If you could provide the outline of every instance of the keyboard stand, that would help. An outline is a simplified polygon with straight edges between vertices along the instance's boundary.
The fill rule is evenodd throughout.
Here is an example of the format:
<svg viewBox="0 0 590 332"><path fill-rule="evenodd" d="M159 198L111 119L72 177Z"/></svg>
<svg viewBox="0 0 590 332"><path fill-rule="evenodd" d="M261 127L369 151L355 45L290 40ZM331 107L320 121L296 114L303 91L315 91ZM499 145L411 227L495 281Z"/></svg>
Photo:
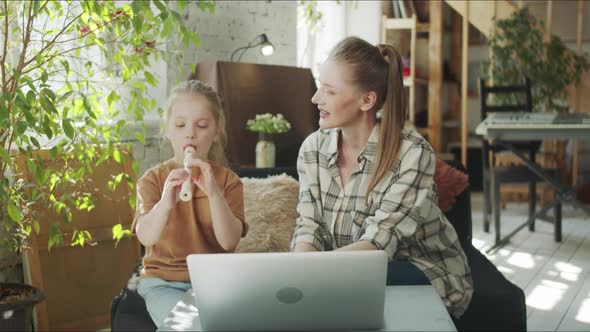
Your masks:
<svg viewBox="0 0 590 332"><path fill-rule="evenodd" d="M555 197L552 202L538 211L524 223L520 225L510 233L497 242L485 252L488 253L495 252L500 248L509 242L510 238L523 228L531 224L535 219L540 218L547 220L547 212L559 203L569 203L583 210L586 214L590 215L590 208L580 202L576 198L576 190L580 185L573 187L568 187L561 185L558 181L547 175L539 165L533 162L522 153L516 149L511 143L498 139L494 139L494 145L501 145L516 155L531 171L551 185L555 191ZM556 209L556 218L553 219L554 227L554 237L556 242L561 242L562 238L561 219L559 217L561 213L561 209Z"/></svg>

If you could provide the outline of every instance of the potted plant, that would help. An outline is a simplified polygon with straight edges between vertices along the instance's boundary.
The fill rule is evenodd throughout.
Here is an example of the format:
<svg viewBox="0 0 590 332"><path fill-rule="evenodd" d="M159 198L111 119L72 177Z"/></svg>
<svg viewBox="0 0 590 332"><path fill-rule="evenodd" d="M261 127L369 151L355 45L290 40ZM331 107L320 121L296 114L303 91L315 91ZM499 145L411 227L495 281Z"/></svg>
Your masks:
<svg viewBox="0 0 590 332"><path fill-rule="evenodd" d="M589 69L588 54L578 54L567 47L559 37L552 35L548 43L543 40L543 22L537 22L535 17L524 7L514 12L508 19L495 20L495 28L489 39L490 55L490 60L484 64L484 75L486 72L496 85L508 85L522 82L523 78L527 77L531 80L533 104L536 111L546 110L557 111L563 109L566 104L568 85L579 82L584 71ZM499 105L505 100L510 96L504 96L498 99Z"/></svg>
<svg viewBox="0 0 590 332"><path fill-rule="evenodd" d="M40 209L53 210L62 218L51 225L48 248L64 244L83 245L92 241L92 233L76 227L71 213L76 210L90 210L94 207L93 192L71 190L83 183L96 166L109 159L122 162L125 157L121 152L121 138L133 136L145 144L145 126L141 125L145 112L155 109L156 101L144 93L147 87L159 85L153 67L155 61L176 55L166 48L166 41L172 37L180 41L181 46L199 42L198 35L185 27L180 13L188 3L138 0L121 2L109 1L23 1L1 0L0 5L0 82L2 89L0 96L0 233L1 251L0 274L18 264L21 253L27 250L31 233L38 232L41 226L38 213ZM43 298L40 291L25 286L0 283L0 329L30 330L30 307ZM130 174L114 174L110 184L113 188L120 184L132 186ZM129 230L114 226L113 237L119 239L131 234ZM47 168L39 157L42 153L51 162L61 164L60 168ZM200 10L213 12L213 2L197 1ZM61 231L65 224L74 226L74 231L68 235ZM20 323L14 322L23 312L29 315ZM132 123L139 123L143 129L133 130Z"/></svg>
<svg viewBox="0 0 590 332"><path fill-rule="evenodd" d="M567 103L568 95L568 87L573 84L578 84L583 73L589 69L588 53L579 54L568 48L559 37L552 35L548 42L544 40L544 23L537 21L527 8L523 7L517 10L509 17L505 19L495 20L494 30L489 39L490 55L490 60L483 65L484 75L493 81L493 85L510 85L521 82L526 76L531 80L533 111L544 111L561 112L570 109ZM544 152L539 161L548 167L562 169L566 168L564 155L566 142L561 141L552 147L549 143L542 145ZM525 102L523 94L514 95L503 94L494 96L497 104L521 104ZM562 179L566 181L567 171Z"/></svg>
<svg viewBox="0 0 590 332"><path fill-rule="evenodd" d="M281 113L274 115L269 113L257 114L255 118L247 120L247 129L250 131L259 133L259 140L256 146L256 167L262 168L269 167L275 167L276 151L272 135L286 132L290 130L291 126Z"/></svg>

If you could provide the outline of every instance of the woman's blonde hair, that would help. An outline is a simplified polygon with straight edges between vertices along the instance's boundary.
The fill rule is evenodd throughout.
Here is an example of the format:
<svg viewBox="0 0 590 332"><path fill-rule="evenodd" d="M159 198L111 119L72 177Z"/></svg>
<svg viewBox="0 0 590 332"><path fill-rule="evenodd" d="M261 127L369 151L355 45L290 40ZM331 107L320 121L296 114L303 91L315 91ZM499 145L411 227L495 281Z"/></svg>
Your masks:
<svg viewBox="0 0 590 332"><path fill-rule="evenodd" d="M163 116L162 135L165 136L165 129L169 119L172 108L181 95L192 94L204 96L212 106L213 114L217 126L219 130L219 135L217 140L212 145L208 153L208 158L209 160L221 165L227 165L227 160L224 153L226 138L227 136L225 127L226 123L225 117L220 98L214 89L207 84L197 80L190 80L181 83L173 89L167 103Z"/></svg>
<svg viewBox="0 0 590 332"><path fill-rule="evenodd" d="M372 91L376 93L377 99L374 110L375 112L381 109L382 114L375 166L367 191L367 196L393 165L399 153L402 139L402 132L407 116L407 109L403 84L403 69L401 56L393 46L384 44L375 46L357 37L347 37L336 45L330 53L329 57L339 63L350 66L352 70L352 82L365 91Z"/></svg>

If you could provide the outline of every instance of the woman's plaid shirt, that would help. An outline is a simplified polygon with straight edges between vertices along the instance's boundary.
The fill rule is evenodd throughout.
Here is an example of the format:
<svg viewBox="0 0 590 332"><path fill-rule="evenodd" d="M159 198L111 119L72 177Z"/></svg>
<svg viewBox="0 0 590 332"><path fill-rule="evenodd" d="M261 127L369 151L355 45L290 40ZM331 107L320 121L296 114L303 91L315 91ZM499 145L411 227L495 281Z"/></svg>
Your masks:
<svg viewBox="0 0 590 332"><path fill-rule="evenodd" d="M437 189L433 181L435 165L435 155L429 143L413 129L404 129L399 159L374 188L367 199L365 194L370 180L375 159L380 124L376 124L364 148L358 156L359 168L352 175L343 192L340 174L337 166L339 129L319 130L308 137L303 143L299 153L297 165L300 184L297 224L291 247L300 242L308 242L319 250L332 250L359 241L367 241L387 252L391 260L405 260L412 263L424 272L440 295L449 312L459 318L467 308L473 292L471 275L465 256L454 229L438 207Z"/></svg>

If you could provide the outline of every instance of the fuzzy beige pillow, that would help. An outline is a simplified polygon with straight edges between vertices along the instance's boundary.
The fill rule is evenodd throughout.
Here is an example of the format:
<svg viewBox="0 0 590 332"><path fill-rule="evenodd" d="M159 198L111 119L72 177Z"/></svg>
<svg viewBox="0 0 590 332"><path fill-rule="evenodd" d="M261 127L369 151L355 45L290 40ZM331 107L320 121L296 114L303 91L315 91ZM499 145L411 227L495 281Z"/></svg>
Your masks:
<svg viewBox="0 0 590 332"><path fill-rule="evenodd" d="M257 178L242 178L244 193L245 220L249 225L248 235L240 240L235 252L278 252L290 250L290 243L294 232L296 217L296 208L298 201L299 184L295 179L284 174L261 179Z"/></svg>

